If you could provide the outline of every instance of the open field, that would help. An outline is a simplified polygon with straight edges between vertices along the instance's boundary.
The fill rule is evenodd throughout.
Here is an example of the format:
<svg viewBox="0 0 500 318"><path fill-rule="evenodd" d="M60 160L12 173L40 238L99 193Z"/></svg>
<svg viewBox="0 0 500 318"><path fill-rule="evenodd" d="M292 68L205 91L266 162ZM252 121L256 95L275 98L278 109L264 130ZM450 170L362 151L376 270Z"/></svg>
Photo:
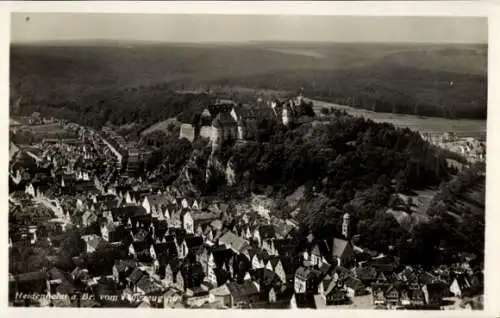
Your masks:
<svg viewBox="0 0 500 318"><path fill-rule="evenodd" d="M42 124L38 125L32 125L28 126L31 131L36 134L37 133L43 133L50 132L63 131L65 130L63 126L59 124Z"/></svg>
<svg viewBox="0 0 500 318"><path fill-rule="evenodd" d="M173 126L178 127L180 124L177 120L176 118L170 118L165 120L164 120L157 123L147 128L141 132L141 136L144 136L156 131L161 131L166 133L169 132L169 126L171 125L175 125Z"/></svg>
<svg viewBox="0 0 500 318"><path fill-rule="evenodd" d="M46 138L73 138L78 137L74 131L69 130L62 125L58 124L42 124L40 125L32 125L22 126L22 129L28 131L33 137L33 142L38 142Z"/></svg>
<svg viewBox="0 0 500 318"><path fill-rule="evenodd" d="M474 137L480 139L486 138L487 129L486 120L482 120L462 119L458 120L434 117L428 117L411 115L373 112L368 110L316 100L311 100L314 104L316 113L319 113L321 108L325 107L343 110L352 115L366 118L378 122L387 122L393 124L398 127L405 128L428 133L439 134L447 132L453 132L459 137Z"/></svg>

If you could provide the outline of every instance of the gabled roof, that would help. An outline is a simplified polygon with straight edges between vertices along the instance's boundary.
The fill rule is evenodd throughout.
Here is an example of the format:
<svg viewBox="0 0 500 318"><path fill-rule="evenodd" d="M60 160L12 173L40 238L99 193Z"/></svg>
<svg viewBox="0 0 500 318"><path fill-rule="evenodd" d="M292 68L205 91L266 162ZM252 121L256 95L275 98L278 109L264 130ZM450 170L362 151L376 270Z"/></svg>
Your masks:
<svg viewBox="0 0 500 318"><path fill-rule="evenodd" d="M276 286L276 285L281 283L281 282L278 276L274 272L269 270L266 268L261 268L257 270L257 276L256 276L261 287L268 287L268 288Z"/></svg>
<svg viewBox="0 0 500 318"><path fill-rule="evenodd" d="M220 238L219 239L219 243L225 245L232 250L237 253L241 253L249 244L247 241L233 233L229 231L228 231Z"/></svg>
<svg viewBox="0 0 500 318"><path fill-rule="evenodd" d="M387 282L388 280L384 274L383 272L380 272L377 277L377 281L383 282Z"/></svg>
<svg viewBox="0 0 500 318"><path fill-rule="evenodd" d="M210 293L216 296L227 296L231 294L231 292L228 286L228 284L225 284L211 290Z"/></svg>
<svg viewBox="0 0 500 318"><path fill-rule="evenodd" d="M135 284L140 281L140 280L143 276L148 275L140 269L139 268L135 268L129 276L128 279L132 284Z"/></svg>
<svg viewBox="0 0 500 318"><path fill-rule="evenodd" d="M231 101L222 100L212 104L208 105L206 109L205 110L208 110L209 115L213 117L217 116L220 112L230 112L231 110L236 104L235 102ZM207 113L204 111L205 115Z"/></svg>
<svg viewBox="0 0 500 318"><path fill-rule="evenodd" d="M269 260L271 263L271 267L272 265L273 269L279 264L277 263L281 263L280 257L278 256L271 256Z"/></svg>
<svg viewBox="0 0 500 318"><path fill-rule="evenodd" d="M220 112L215 118L212 122L213 127L227 127L236 126L237 122L235 120L230 114L229 112Z"/></svg>
<svg viewBox="0 0 500 318"><path fill-rule="evenodd" d="M222 223L221 221L217 219L218 220L214 220L210 223L210 227L213 229L219 230L222 229L223 224Z"/></svg>
<svg viewBox="0 0 500 318"><path fill-rule="evenodd" d="M339 238L334 238L332 242L331 250L332 254L332 256L339 257L343 257L346 250L349 246L351 244L347 240Z"/></svg>
<svg viewBox="0 0 500 318"><path fill-rule="evenodd" d="M299 277L306 280L310 277L312 272L309 268L301 266L296 270L295 275L297 277Z"/></svg>
<svg viewBox="0 0 500 318"><path fill-rule="evenodd" d="M354 273L357 278L361 280L375 280L377 276L377 274L376 270L372 267L359 267L354 269Z"/></svg>
<svg viewBox="0 0 500 318"><path fill-rule="evenodd" d="M201 224L208 224L213 221L218 219L221 215L216 213L210 212L203 212L199 211L197 212L191 212L191 216L196 225Z"/></svg>
<svg viewBox="0 0 500 318"><path fill-rule="evenodd" d="M266 250L260 249L255 246L250 246L247 248L248 252L249 257L250 255L250 259L251 261L254 256L257 256L258 259L265 262L266 265L267 263L267 262L270 258L270 256Z"/></svg>
<svg viewBox="0 0 500 318"><path fill-rule="evenodd" d="M170 206L171 202L171 199L166 195L148 195L144 198L147 198L151 206L159 206L166 207Z"/></svg>
<svg viewBox="0 0 500 318"><path fill-rule="evenodd" d="M274 227L275 231L278 235L282 237L286 237L294 228L293 226L289 224L285 221L280 219L277 219L273 221L272 226Z"/></svg>
<svg viewBox="0 0 500 318"><path fill-rule="evenodd" d="M124 260L119 260L115 261L115 266L118 272L124 272L128 269L130 269L132 270L136 268L138 264L136 261L130 259L126 259Z"/></svg>
<svg viewBox="0 0 500 318"><path fill-rule="evenodd" d="M322 254L321 249L319 244L315 244L312 248L310 252L312 252L310 253L317 256L321 256L323 253Z"/></svg>
<svg viewBox="0 0 500 318"><path fill-rule="evenodd" d="M226 284L231 294L234 298L242 298L257 294L259 294L259 290L255 284L255 283L249 280L245 280L247 281L243 281L243 283L239 284L234 282L230 282Z"/></svg>

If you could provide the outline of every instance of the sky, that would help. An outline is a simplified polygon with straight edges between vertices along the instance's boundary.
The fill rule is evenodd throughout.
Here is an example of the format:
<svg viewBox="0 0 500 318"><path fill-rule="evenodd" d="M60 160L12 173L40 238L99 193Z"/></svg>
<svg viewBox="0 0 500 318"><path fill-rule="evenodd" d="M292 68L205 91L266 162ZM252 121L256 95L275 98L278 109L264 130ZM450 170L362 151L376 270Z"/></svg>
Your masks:
<svg viewBox="0 0 500 318"><path fill-rule="evenodd" d="M488 24L486 18L474 17L401 17L321 16L217 15L143 14L94 13L90 14L74 13L12 13L11 18L11 43L20 43L69 40L155 41L163 42L236 42L259 41L280 41L349 42L403 42L426 43L487 43Z"/></svg>

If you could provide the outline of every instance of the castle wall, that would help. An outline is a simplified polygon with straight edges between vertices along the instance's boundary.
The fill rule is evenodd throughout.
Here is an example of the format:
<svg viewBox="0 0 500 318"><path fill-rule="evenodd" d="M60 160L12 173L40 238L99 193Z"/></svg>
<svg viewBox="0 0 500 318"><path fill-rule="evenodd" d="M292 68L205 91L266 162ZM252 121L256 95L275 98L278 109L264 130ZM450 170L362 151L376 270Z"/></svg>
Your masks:
<svg viewBox="0 0 500 318"><path fill-rule="evenodd" d="M189 140L191 143L195 138L195 131L194 127L190 124L182 124L180 128L180 134L179 138L185 138Z"/></svg>
<svg viewBox="0 0 500 318"><path fill-rule="evenodd" d="M202 126L200 130L200 137L210 139L212 139L214 135L215 134L217 133L214 127L208 126Z"/></svg>

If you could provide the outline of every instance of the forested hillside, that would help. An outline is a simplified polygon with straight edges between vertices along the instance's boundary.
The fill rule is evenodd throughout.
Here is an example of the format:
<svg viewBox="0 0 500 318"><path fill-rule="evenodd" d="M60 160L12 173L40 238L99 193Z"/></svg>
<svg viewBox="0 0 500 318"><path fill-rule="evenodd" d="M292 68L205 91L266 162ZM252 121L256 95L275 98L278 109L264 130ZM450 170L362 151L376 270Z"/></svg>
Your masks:
<svg viewBox="0 0 500 318"><path fill-rule="evenodd" d="M305 70L298 73L294 71L287 71L243 77L236 76L217 81L223 85L231 84L247 87L291 90L303 88L305 95L309 97L378 112L384 112L448 118L486 118L487 104L487 81L485 76L421 69L408 66L402 66L392 63L335 70Z"/></svg>
<svg viewBox="0 0 500 318"><path fill-rule="evenodd" d="M486 118L487 77L487 47L483 45L414 45L390 44L295 43L291 44L267 43L224 45L189 45L134 43L119 45L115 43L85 44L60 43L47 45L11 47L10 79L12 100L22 97L21 107L57 105L67 117L85 108L119 100L114 106L130 114L127 108L144 105L155 108L151 113L143 112L143 118L157 113L158 105L149 106L156 103L145 98L138 99L130 95L129 90L141 96L152 95L151 86L169 87L173 89L212 88L220 86L237 86L295 91L303 88L306 95L377 111L455 118ZM124 121L131 121L133 117L126 116Z"/></svg>
<svg viewBox="0 0 500 318"><path fill-rule="evenodd" d="M478 207L477 213L470 214L456 201L457 190L447 191L450 187L455 190L457 180L473 178L479 187L482 181L475 177L482 172L481 168L453 177L455 172L447 166L446 161L448 154L423 141L419 134L406 129L397 129L389 124L380 124L340 112L336 112L321 120L304 119L301 124L288 128L269 122L259 124L258 142L236 143L227 143L213 156L225 167L230 161L236 173L236 183L232 186L228 185L223 170L212 171L213 178L207 183L202 182L211 157L210 147L202 142L195 142L192 147L185 141L162 137L160 132L144 141L161 147L162 154L157 159L156 166L161 165L167 167L161 175L168 178L169 182L179 177L181 169L191 160L189 156L175 156L177 146L196 153L196 164L189 164L189 174L196 180L195 185L205 195L244 201L252 194L262 194L275 199L278 209L274 212L283 217L293 217L305 228L310 228L318 235L340 231L342 215L347 212L351 215L352 232L360 234L359 245L388 253L396 252L406 261L430 266L442 261L448 255L442 249L457 251L481 252L483 243L480 229L468 224L473 221L484 226L484 208ZM411 194L415 190L438 186L444 182L434 201L446 201L448 205L455 204L455 213L459 213L468 222L452 223L443 212L428 211L430 222L415 223L410 232L398 223L394 217L386 212L391 205L395 195L399 193ZM283 199L300 187L304 187L304 195L296 208L289 206ZM475 197L461 197L464 203L474 199L484 203L484 194L478 193ZM468 236L472 238L466 245L463 240ZM158 144L154 140L161 140L165 145Z"/></svg>
<svg viewBox="0 0 500 318"><path fill-rule="evenodd" d="M24 104L21 108L20 114L29 115L33 112L39 112L47 116L53 116L100 129L104 124L121 125L135 123L136 136L143 129L163 120L176 116L189 123L194 115L201 112L203 108L213 97L202 94L179 94L169 89L166 84L137 88L107 89L95 93L63 102L55 102Z"/></svg>

